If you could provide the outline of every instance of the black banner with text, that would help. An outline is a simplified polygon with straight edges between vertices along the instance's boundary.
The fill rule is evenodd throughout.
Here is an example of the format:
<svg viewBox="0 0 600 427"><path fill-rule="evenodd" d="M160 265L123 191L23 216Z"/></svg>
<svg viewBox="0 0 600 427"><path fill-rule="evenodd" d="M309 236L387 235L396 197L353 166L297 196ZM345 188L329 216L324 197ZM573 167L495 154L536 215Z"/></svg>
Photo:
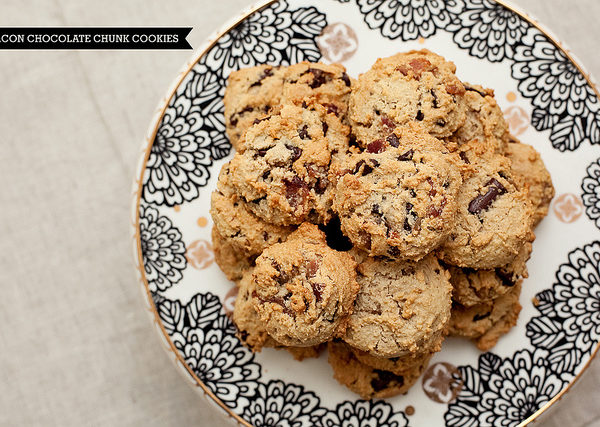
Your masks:
<svg viewBox="0 0 600 427"><path fill-rule="evenodd" d="M186 38L191 31L192 27L74 27L1 27L0 32L0 50L117 50L121 49L130 50L170 50L193 49Z"/></svg>

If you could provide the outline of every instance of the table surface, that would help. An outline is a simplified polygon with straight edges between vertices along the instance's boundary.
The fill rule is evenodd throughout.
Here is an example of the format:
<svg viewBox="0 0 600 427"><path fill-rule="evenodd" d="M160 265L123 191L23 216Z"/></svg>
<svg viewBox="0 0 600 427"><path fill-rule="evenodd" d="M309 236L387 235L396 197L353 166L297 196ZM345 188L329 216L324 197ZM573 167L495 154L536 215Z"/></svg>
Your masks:
<svg viewBox="0 0 600 427"><path fill-rule="evenodd" d="M0 107L0 183L0 280L3 292L0 301L0 396L0 425L79 426L83 425L208 426L223 425L221 417L184 382L164 353L142 305L138 286L133 273L129 235L130 189L140 145L157 103L188 57L190 51L123 52L99 51L9 52L0 52L0 76L2 100ZM0 26L194 26L188 39L195 47L251 0L94 1L56 0L52 1L10 0L0 5ZM520 0L513 2L529 11L566 43L592 73L600 78L600 57L597 53L597 42L600 38L600 2L596 0ZM569 426L578 427L600 424L600 362L594 362L583 377L540 424L547 427Z"/></svg>

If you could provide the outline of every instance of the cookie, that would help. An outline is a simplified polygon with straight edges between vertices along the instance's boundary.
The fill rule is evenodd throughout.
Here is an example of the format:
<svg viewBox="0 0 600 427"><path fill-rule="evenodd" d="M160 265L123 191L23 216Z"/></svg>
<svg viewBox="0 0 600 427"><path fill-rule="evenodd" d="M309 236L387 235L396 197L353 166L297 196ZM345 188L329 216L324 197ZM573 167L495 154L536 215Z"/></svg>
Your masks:
<svg viewBox="0 0 600 427"><path fill-rule="evenodd" d="M450 335L464 337L474 340L478 348L482 351L488 351L496 344L500 337L507 333L516 323L521 307L519 300L521 289L522 280L519 280L509 292L492 301L479 304L468 308L455 304L452 309L452 314L449 331Z"/></svg>
<svg viewBox="0 0 600 427"><path fill-rule="evenodd" d="M419 353L439 351L450 316L452 286L449 282L449 274L440 265L435 257L430 255L417 262L401 262L384 259L369 258L359 265L357 278L360 288L354 306L354 311L350 317L344 340L353 347L366 352L374 356L388 358L405 356L412 353Z"/></svg>
<svg viewBox="0 0 600 427"><path fill-rule="evenodd" d="M285 78L285 68L266 65L259 65L254 67L246 68L231 73L228 79L224 97L224 108L226 132L232 145L236 150L240 150L238 143L241 136L255 121L263 118L279 107Z"/></svg>
<svg viewBox="0 0 600 427"><path fill-rule="evenodd" d="M337 156L347 151L349 130L337 117L318 104L312 104L305 107L289 105L283 106L280 113L250 128L245 134L246 148L243 152L238 152L230 162L231 184L239 198L244 201L250 211L268 223L280 225L300 224L305 221L327 222L331 216L334 184L330 170Z"/></svg>
<svg viewBox="0 0 600 427"><path fill-rule="evenodd" d="M356 278L356 263L349 254L335 251L327 246L324 233L320 231L316 225L305 223L289 236L286 242L274 245L267 249L257 258L253 276L255 291L252 298L255 307L267 331L275 340L284 345L305 347L319 344L344 333L358 289Z"/></svg>
<svg viewBox="0 0 600 427"><path fill-rule="evenodd" d="M447 139L459 146L471 141L487 141L490 147L497 153L502 154L505 152L509 137L508 126L506 122L502 111L495 100L493 90L484 88L480 86L464 83L466 92L459 100L464 106L466 113L466 121Z"/></svg>
<svg viewBox="0 0 600 427"><path fill-rule="evenodd" d="M530 256L532 249L531 243L527 242L523 246L514 260L506 266L490 270L477 270L469 268L463 268L447 265L446 266L450 274L450 281L453 287L453 300L465 307L470 307L485 302L493 300L510 291L520 279L528 277L526 263Z"/></svg>
<svg viewBox="0 0 600 427"><path fill-rule="evenodd" d="M336 64L330 65L304 62L287 67L275 67L267 65L261 65L236 71L230 75L224 97L226 128L227 134L232 144L237 151L243 151L244 143L241 138L245 131L258 121L278 113L282 105L289 104L299 105L306 100L310 99L322 104L330 111L344 119L347 113L349 96L352 82L343 66Z"/></svg>
<svg viewBox="0 0 600 427"><path fill-rule="evenodd" d="M281 345L268 335L264 325L254 307L252 299L252 294L255 289L253 281L252 270L247 270L238 284L239 289L236 297L232 319L238 331L237 336L243 344L254 352L260 352L263 347L277 347Z"/></svg>
<svg viewBox="0 0 600 427"><path fill-rule="evenodd" d="M504 266L513 261L525 243L533 241L535 236L532 231L533 219L533 207L529 199L527 190L513 174L510 160L489 150L484 144L470 143L461 148L461 158L472 170L463 176L464 181L457 198L457 214L456 225L447 240L439 249L439 257L449 264L477 269L491 269Z"/></svg>
<svg viewBox="0 0 600 427"><path fill-rule="evenodd" d="M222 168L217 188L212 194L210 211L216 229L232 248L248 257L257 256L266 248L274 244L284 241L294 228L271 224L254 215L248 208L246 203L242 200L232 191L228 182L229 178L229 169L227 165Z"/></svg>
<svg viewBox="0 0 600 427"><path fill-rule="evenodd" d="M232 281L236 281L240 280L246 271L253 266L256 255L250 256L242 252L236 247L231 244L229 239L223 238L215 226L212 230L212 242L215 261L228 279Z"/></svg>
<svg viewBox="0 0 600 427"><path fill-rule="evenodd" d="M332 341L328 343L328 350L329 356L328 360L334 371L334 377L337 381L365 399L392 397L401 394L406 393L417 380L428 365L429 359L428 357L419 365L398 375L391 372L374 368L360 362L355 356L350 347L341 342Z"/></svg>
<svg viewBox="0 0 600 427"><path fill-rule="evenodd" d="M399 260L410 259L418 260L443 243L453 229L456 210L456 197L462 181L458 164L459 158L447 150L441 142L427 133L418 125L413 124L397 128L386 140L378 140L369 144L365 152L351 157L346 166L348 173L342 176L337 184L334 201L334 211L339 215L342 230L356 246L366 251L372 256L385 256Z"/></svg>
<svg viewBox="0 0 600 427"><path fill-rule="evenodd" d="M403 52L384 59L378 59L371 69L359 77L350 97L349 114L350 123L359 145L365 147L373 141L387 138L397 126L417 121L432 135L440 138L452 135L466 120L465 106L461 99L465 92L463 84L455 75L456 68L454 64L427 50Z"/></svg>
<svg viewBox="0 0 600 427"><path fill-rule="evenodd" d="M307 347L280 347L279 349L285 350L293 356L295 360L300 361L310 358L318 358L326 347L326 343L324 343L313 346Z"/></svg>
<svg viewBox="0 0 600 427"><path fill-rule="evenodd" d="M372 368L393 373L393 374L403 376L408 372L418 369L429 362L434 353L430 352L410 354L402 357L388 358L384 358L373 356L368 353L351 347L351 350L358 361Z"/></svg>
<svg viewBox="0 0 600 427"><path fill-rule="evenodd" d="M529 196L534 208L533 222L536 227L547 214L550 203L554 196L555 192L551 177L542 160L539 153L531 146L526 144L521 143L515 138L511 136L510 142L507 146L506 151L506 156L511 160L513 172L524 180L528 188Z"/></svg>

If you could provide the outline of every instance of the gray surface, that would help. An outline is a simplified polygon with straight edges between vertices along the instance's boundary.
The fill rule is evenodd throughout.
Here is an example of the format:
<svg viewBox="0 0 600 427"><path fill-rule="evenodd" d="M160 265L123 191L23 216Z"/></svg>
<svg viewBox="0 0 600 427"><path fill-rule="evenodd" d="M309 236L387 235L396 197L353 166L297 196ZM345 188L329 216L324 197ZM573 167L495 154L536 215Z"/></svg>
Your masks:
<svg viewBox="0 0 600 427"><path fill-rule="evenodd" d="M82 425L211 426L223 424L219 415L182 380L161 348L140 301L140 294L132 271L128 221L130 188L140 144L158 101L190 54L186 52L0 52L0 80L2 84L0 114L0 183L0 281L3 291L0 300L0 425L78 426ZM26 1L4 1L0 7L0 25L130 25L194 26L190 40L196 48L203 39L250 1L246 0L107 1ZM600 77L600 60L596 45L600 37L600 1L522 0L515 2L533 13L577 54L592 73ZM549 427L590 425L600 417L600 365L597 361L542 425Z"/></svg>

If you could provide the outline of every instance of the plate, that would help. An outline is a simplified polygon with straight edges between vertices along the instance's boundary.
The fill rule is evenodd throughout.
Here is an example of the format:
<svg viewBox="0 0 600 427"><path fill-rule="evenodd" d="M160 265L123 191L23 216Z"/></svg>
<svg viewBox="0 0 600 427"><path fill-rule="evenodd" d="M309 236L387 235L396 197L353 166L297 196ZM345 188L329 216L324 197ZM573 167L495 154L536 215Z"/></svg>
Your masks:
<svg viewBox="0 0 600 427"><path fill-rule="evenodd" d="M493 425L511 426L532 421L562 396L582 373L598 349L600 337L600 219L600 104L595 86L567 50L533 20L510 5L490 0L282 0L266 2L242 14L196 53L163 100L143 145L134 191L132 217L134 253L143 294L165 347L185 377L221 411L241 425L333 426L338 425L437 425L460 426ZM232 70L263 63L288 64L305 60L343 63L353 77L366 70L379 57L425 47L455 62L460 79L493 88L513 134L537 148L551 173L557 192L548 216L536 230L537 237L521 297L523 308L517 325L489 352L481 353L468 340L448 339L419 382L405 395L383 400L363 401L334 380L325 356L296 363L287 352L266 349L255 355L239 344L230 317L236 290L215 264L211 246L209 204L219 170L234 154L225 135L222 98L227 77Z"/></svg>

